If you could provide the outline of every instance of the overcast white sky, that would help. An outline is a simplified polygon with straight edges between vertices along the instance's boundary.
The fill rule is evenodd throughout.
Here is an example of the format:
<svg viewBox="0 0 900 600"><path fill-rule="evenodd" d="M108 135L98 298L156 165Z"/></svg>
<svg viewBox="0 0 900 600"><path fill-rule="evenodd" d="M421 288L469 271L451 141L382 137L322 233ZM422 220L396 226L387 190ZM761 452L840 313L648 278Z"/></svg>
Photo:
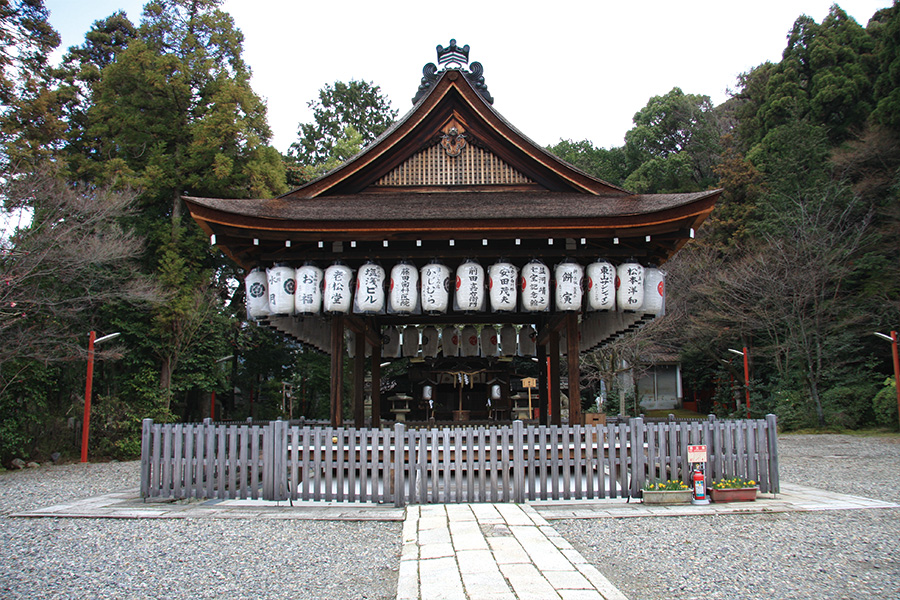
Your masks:
<svg viewBox="0 0 900 600"><path fill-rule="evenodd" d="M296 139L297 123L312 120L306 105L325 83L362 79L378 84L403 116L409 109L425 64L436 61L435 45L447 45L452 38L471 47L470 60L484 64L486 83L495 100L494 107L517 128L543 146L562 139L589 140L601 147L621 146L634 114L653 96L664 94L677 85L687 93L708 94L716 105L725 101L739 74L768 60L778 61L786 43L786 35L796 18L805 13L821 23L834 0L758 0L754 2L727 0L592 0L444 2L373 0L318 1L298 0L226 0L224 6L245 36L244 57L253 70L252 88L267 101L274 146L283 152ZM50 21L63 37L62 47L81 44L92 23L122 8L136 24L139 20L144 0L44 0L51 12ZM837 3L864 27L876 10L890 6L892 0L847 0Z"/></svg>

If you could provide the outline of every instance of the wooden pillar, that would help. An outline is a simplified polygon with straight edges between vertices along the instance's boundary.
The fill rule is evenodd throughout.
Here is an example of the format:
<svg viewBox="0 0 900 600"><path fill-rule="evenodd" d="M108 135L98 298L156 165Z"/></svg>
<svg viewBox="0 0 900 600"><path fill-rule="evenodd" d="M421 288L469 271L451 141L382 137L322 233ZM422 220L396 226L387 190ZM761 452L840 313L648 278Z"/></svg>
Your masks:
<svg viewBox="0 0 900 600"><path fill-rule="evenodd" d="M343 377L344 315L335 313L332 318L331 345L331 378L330 401L330 418L332 426L337 427L342 426L342 401Z"/></svg>
<svg viewBox="0 0 900 600"><path fill-rule="evenodd" d="M357 428L362 428L365 424L364 402L365 398L364 391L365 370L366 364L365 358L366 344L366 337L364 333L356 333L355 338L354 377L353 411L354 417L354 423Z"/></svg>
<svg viewBox="0 0 900 600"><path fill-rule="evenodd" d="M538 369L538 381L539 385L538 389L540 401L539 404L539 421L541 425L549 425L549 413L548 409L549 397L548 391L549 387L549 381L547 375L547 358L546 347L541 344L537 344L536 349L536 353Z"/></svg>
<svg viewBox="0 0 900 600"><path fill-rule="evenodd" d="M580 367L579 363L580 353L578 334L578 312L568 312L566 318L567 352L568 373L569 419L570 424L582 424L580 382Z"/></svg>
<svg viewBox="0 0 900 600"><path fill-rule="evenodd" d="M555 329L550 331L549 336L548 355L550 363L549 374L550 400L551 406L550 425L561 425L561 417L560 410L561 406L560 387L560 353L559 332Z"/></svg>
<svg viewBox="0 0 900 600"><path fill-rule="evenodd" d="M376 344L372 346L371 385L371 409L372 413L371 424L372 428L378 428L381 426L380 421L381 403L380 392L381 351L381 344ZM376 333L380 330L376 325Z"/></svg>

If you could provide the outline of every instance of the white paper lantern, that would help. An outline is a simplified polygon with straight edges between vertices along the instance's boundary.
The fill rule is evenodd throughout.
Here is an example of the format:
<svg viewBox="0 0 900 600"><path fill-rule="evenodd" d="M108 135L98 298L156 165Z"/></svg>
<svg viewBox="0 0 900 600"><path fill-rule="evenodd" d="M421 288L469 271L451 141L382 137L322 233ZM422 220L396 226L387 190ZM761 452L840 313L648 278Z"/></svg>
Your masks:
<svg viewBox="0 0 900 600"><path fill-rule="evenodd" d="M332 313L348 313L352 305L353 296L352 291L352 271L348 266L338 263L336 263L326 268L324 276L325 281L323 299L323 307L325 312Z"/></svg>
<svg viewBox="0 0 900 600"><path fill-rule="evenodd" d="M406 262L395 264L391 271L390 282L390 296L389 312L407 314L415 312L418 308L418 302L419 294L418 290L419 272L414 265Z"/></svg>
<svg viewBox="0 0 900 600"><path fill-rule="evenodd" d="M510 324L504 324L500 330L500 351L503 356L514 356L517 352L517 341L518 335L515 327Z"/></svg>
<svg viewBox="0 0 900 600"><path fill-rule="evenodd" d="M540 261L534 260L523 266L521 280L521 300L522 310L528 312L540 312L549 310L550 304L550 269Z"/></svg>
<svg viewBox="0 0 900 600"><path fill-rule="evenodd" d="M493 384L491 387L491 399L495 401L502 399L502 387L498 384Z"/></svg>
<svg viewBox="0 0 900 600"><path fill-rule="evenodd" d="M456 285L455 304L457 309L464 312L476 312L484 310L485 292L485 275L484 268L478 263L472 260L467 260L458 267L456 273Z"/></svg>
<svg viewBox="0 0 900 600"><path fill-rule="evenodd" d="M249 317L255 319L267 316L270 314L269 306L267 273L259 268L253 268L245 278L245 288L246 306Z"/></svg>
<svg viewBox="0 0 900 600"><path fill-rule="evenodd" d="M557 311L577 311L581 310L582 304L582 282L584 273L584 269L580 264L568 260L557 265L555 270L556 286L555 301Z"/></svg>
<svg viewBox="0 0 900 600"><path fill-rule="evenodd" d="M419 331L417 327L413 326L408 326L403 329L402 344L402 352L404 357L413 358L418 356L419 348Z"/></svg>
<svg viewBox="0 0 900 600"><path fill-rule="evenodd" d="M587 293L588 309L593 310L613 310L615 306L616 291L615 287L616 271L612 264L603 260L599 260L587 266Z"/></svg>
<svg viewBox="0 0 900 600"><path fill-rule="evenodd" d="M322 301L322 291L323 271L311 263L307 263L296 270L296 275L295 310L297 314L314 314L320 312Z"/></svg>
<svg viewBox="0 0 900 600"><path fill-rule="evenodd" d="M617 285L617 306L619 311L637 311L642 308L644 297L644 269L640 264L633 262L628 262L618 265L616 287Z"/></svg>
<svg viewBox="0 0 900 600"><path fill-rule="evenodd" d="M440 344L440 343L438 330L433 326L427 326L422 331L422 346L423 356L427 358L436 358Z"/></svg>
<svg viewBox="0 0 900 600"><path fill-rule="evenodd" d="M433 387L430 385L424 385L422 391L422 400L433 400Z"/></svg>
<svg viewBox="0 0 900 600"><path fill-rule="evenodd" d="M269 298L269 310L274 315L292 315L294 311L295 273L294 269L283 264L277 264L273 268L267 269L268 288Z"/></svg>
<svg viewBox="0 0 900 600"><path fill-rule="evenodd" d="M459 355L460 339L460 333L455 327L445 327L441 333L441 339L442 353L444 357L455 357Z"/></svg>
<svg viewBox="0 0 900 600"><path fill-rule="evenodd" d="M464 326L461 332L460 341L461 355L465 357L475 357L479 355L479 336L474 326Z"/></svg>
<svg viewBox="0 0 900 600"><path fill-rule="evenodd" d="M496 329L492 326L485 326L481 332L481 343L482 355L488 357L496 356L499 354L498 333Z"/></svg>
<svg viewBox="0 0 900 600"><path fill-rule="evenodd" d="M511 312L516 310L517 302L517 284L518 270L513 264L506 262L499 262L490 266L488 270L488 282L491 307L494 311L503 312Z"/></svg>
<svg viewBox="0 0 900 600"><path fill-rule="evenodd" d="M428 314L446 313L449 307L450 279L450 270L447 266L433 261L421 269L421 288L422 310Z"/></svg>
<svg viewBox="0 0 900 600"><path fill-rule="evenodd" d="M389 326L384 331L382 337L382 356L386 358L399 358L401 346L400 343L400 333L397 327Z"/></svg>
<svg viewBox="0 0 900 600"><path fill-rule="evenodd" d="M518 344L520 356L536 356L536 347L537 335L534 329L531 325L524 325L519 332L519 342Z"/></svg>
<svg viewBox="0 0 900 600"><path fill-rule="evenodd" d="M361 313L379 313L384 311L385 305L385 294L384 290L385 278L385 270L378 264L369 261L362 265L357 272L355 302L355 311Z"/></svg>
<svg viewBox="0 0 900 600"><path fill-rule="evenodd" d="M644 274L644 295L643 304L641 311L645 313L661 316L665 314L665 275L660 269L654 268L646 268Z"/></svg>

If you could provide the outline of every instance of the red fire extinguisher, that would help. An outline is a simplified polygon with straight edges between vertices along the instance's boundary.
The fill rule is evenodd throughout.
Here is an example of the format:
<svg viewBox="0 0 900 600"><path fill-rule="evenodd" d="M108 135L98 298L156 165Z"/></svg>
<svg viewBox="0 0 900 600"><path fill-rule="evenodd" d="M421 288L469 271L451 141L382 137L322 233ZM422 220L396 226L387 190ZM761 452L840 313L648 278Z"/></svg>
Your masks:
<svg viewBox="0 0 900 600"><path fill-rule="evenodd" d="M705 481L705 475L698 466L695 466L692 477L693 487L693 496L695 501L702 501L706 500L707 496Z"/></svg>

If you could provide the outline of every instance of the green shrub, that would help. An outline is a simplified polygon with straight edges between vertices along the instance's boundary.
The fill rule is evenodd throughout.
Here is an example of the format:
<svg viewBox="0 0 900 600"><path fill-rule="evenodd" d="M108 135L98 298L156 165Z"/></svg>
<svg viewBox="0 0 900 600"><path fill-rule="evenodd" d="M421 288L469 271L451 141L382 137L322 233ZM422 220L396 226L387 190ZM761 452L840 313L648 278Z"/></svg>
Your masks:
<svg viewBox="0 0 900 600"><path fill-rule="evenodd" d="M877 390L873 383L865 382L839 386L825 390L821 395L822 403L826 422L830 425L848 429L856 429L872 423L874 419L872 407L872 400Z"/></svg>
<svg viewBox="0 0 900 600"><path fill-rule="evenodd" d="M883 386L874 397L872 401L872 406L876 421L880 425L894 428L898 428L898 411L896 387L893 376L885 380Z"/></svg>

